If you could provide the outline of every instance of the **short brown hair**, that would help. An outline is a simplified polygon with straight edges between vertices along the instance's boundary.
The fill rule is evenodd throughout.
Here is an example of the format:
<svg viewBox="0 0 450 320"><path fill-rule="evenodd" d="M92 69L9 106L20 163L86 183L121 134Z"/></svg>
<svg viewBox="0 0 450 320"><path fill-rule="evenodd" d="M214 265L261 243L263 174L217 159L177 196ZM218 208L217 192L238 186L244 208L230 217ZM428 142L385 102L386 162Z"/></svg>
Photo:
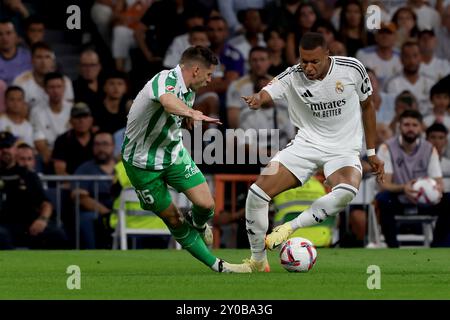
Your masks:
<svg viewBox="0 0 450 320"><path fill-rule="evenodd" d="M205 66L209 68L212 65L218 65L218 60L215 54L208 48L200 46L194 46L196 47L191 47L187 49L184 51L180 60L180 64L187 64L185 63L196 61L201 63Z"/></svg>

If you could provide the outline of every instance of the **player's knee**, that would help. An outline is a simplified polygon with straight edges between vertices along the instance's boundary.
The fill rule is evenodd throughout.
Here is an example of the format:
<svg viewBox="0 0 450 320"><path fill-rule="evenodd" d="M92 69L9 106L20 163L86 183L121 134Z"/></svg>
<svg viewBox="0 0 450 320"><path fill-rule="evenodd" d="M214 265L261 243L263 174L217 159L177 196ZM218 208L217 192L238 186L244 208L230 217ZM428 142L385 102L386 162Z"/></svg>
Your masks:
<svg viewBox="0 0 450 320"><path fill-rule="evenodd" d="M332 193L334 194L337 201L336 205L343 208L347 206L354 198L358 192L358 189L351 185L349 184L341 183L332 188Z"/></svg>
<svg viewBox="0 0 450 320"><path fill-rule="evenodd" d="M250 187L247 195L246 204L247 207L258 208L262 207L267 206L271 199L258 185L254 184L253 183Z"/></svg>
<svg viewBox="0 0 450 320"><path fill-rule="evenodd" d="M326 219L330 216L334 216L340 212L353 200L359 190L348 184L341 183L334 187L330 193L317 200L312 206L312 209L314 213L314 217L316 221L321 222Z"/></svg>
<svg viewBox="0 0 450 320"><path fill-rule="evenodd" d="M201 200L201 202L196 204L197 207L203 211L209 212L214 210L215 206L215 205L214 201L212 197L208 197L206 198Z"/></svg>

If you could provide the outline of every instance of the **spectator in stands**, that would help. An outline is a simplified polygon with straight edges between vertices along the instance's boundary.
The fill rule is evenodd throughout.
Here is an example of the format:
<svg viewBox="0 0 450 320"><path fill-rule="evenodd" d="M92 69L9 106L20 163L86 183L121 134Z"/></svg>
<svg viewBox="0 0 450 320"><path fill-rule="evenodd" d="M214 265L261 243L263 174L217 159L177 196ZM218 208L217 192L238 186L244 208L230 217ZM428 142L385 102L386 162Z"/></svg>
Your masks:
<svg viewBox="0 0 450 320"><path fill-rule="evenodd" d="M240 119L243 111L248 110L246 103L242 100L242 96L253 95L256 82L256 80L261 77L265 77L270 80L274 78L267 73L270 66L269 53L267 48L261 47L255 47L251 49L249 56L250 67L250 72L244 76L232 82L227 91L227 96L226 100L227 104L227 113L228 127L232 129L240 128Z"/></svg>
<svg viewBox="0 0 450 320"><path fill-rule="evenodd" d="M34 173L25 168L18 165L16 159L17 149L16 144L16 139L10 132L0 132L0 175L3 185L0 191L2 198L2 209L0 212L0 248L5 249L13 249L16 247L26 247L44 249L63 249L66 245L66 238L63 230L55 226L55 223L51 220L52 210L52 206L46 197L44 190L38 176Z"/></svg>
<svg viewBox="0 0 450 320"><path fill-rule="evenodd" d="M273 76L276 76L286 70L289 66L286 60L285 52L286 42L286 35L279 29L266 29L264 33L264 39L267 45L269 52L269 57L271 64L268 73Z"/></svg>
<svg viewBox="0 0 450 320"><path fill-rule="evenodd" d="M260 46L265 47L266 45L263 34L264 26L261 17L260 11L256 9L248 9L239 13L239 17L240 17L245 30L243 34L233 37L229 40L229 44L241 53L245 60L245 71L248 72L249 68L248 60L250 49L256 46Z"/></svg>
<svg viewBox="0 0 450 320"><path fill-rule="evenodd" d="M15 77L24 72L32 69L30 52L25 48L17 45L18 41L17 32L16 34L15 28L12 22L8 20L0 20L0 79L5 81L7 85L10 85L13 81Z"/></svg>
<svg viewBox="0 0 450 320"><path fill-rule="evenodd" d="M324 37L328 45L334 41L338 38L337 32L332 23L330 21L322 19L318 20L315 28L317 32L321 33Z"/></svg>
<svg viewBox="0 0 450 320"><path fill-rule="evenodd" d="M183 14L186 8L185 4L186 0L178 1L159 1L152 4L142 17L140 26L134 31L137 44L148 63L162 63L162 59L173 39L177 36L185 32ZM190 8L190 10L195 11L195 8Z"/></svg>
<svg viewBox="0 0 450 320"><path fill-rule="evenodd" d="M195 46L196 44L205 46L204 42L200 43L194 39L200 33L206 32L206 30L197 29L197 27L203 27L205 24L204 18L200 12L190 12L186 19L186 28L187 32L175 37L168 48L166 52L164 57L163 66L169 69L173 68L177 65L180 58L182 54L187 48L191 46ZM196 32L192 32L195 27Z"/></svg>
<svg viewBox="0 0 450 320"><path fill-rule="evenodd" d="M375 73L372 69L366 68L370 81L372 85L372 99L376 112L376 118L377 124L383 123L388 126L394 118L395 112L395 96L391 94L388 94L382 91L379 83Z"/></svg>
<svg viewBox="0 0 450 320"><path fill-rule="evenodd" d="M251 9L261 10L269 3L273 0L253 0L249 1L231 0L217 0L220 13L225 19L230 29L231 34L237 35L246 32L246 27L243 21L239 16L241 12ZM249 55L244 55L245 58Z"/></svg>
<svg viewBox="0 0 450 320"><path fill-rule="evenodd" d="M35 149L30 145L26 143L21 143L17 145L17 163L18 165L26 168L30 171L32 172L36 172L37 168L37 164L36 160Z"/></svg>
<svg viewBox="0 0 450 320"><path fill-rule="evenodd" d="M51 48L45 43L40 42L34 44L32 47L32 70L24 72L19 75L14 79L13 84L21 87L25 92L25 98L31 112L34 107L38 105L46 104L49 102L49 98L45 90L44 78L47 73L56 71L55 55ZM67 76L63 76L64 84L64 99L65 103L73 102L74 96L72 82Z"/></svg>
<svg viewBox="0 0 450 320"><path fill-rule="evenodd" d="M11 133L20 140L28 144L32 145L34 144L33 135L33 129L27 118L28 110L25 100L25 94L22 88L15 86L9 86L5 93L5 100L6 112L0 116L0 131L7 131Z"/></svg>
<svg viewBox="0 0 450 320"><path fill-rule="evenodd" d="M301 2L300 0L283 0L279 1L274 1L267 4L264 10L267 22L268 28L273 29L279 29L283 33L287 34L289 31L294 29L296 24L295 14Z"/></svg>
<svg viewBox="0 0 450 320"><path fill-rule="evenodd" d="M439 214L434 233L432 246L436 247L445 246L450 246L450 215L448 214L450 211L450 158L445 156L445 151L448 144L448 131L447 127L441 124L435 123L428 128L426 132L426 138L436 149L439 155L441 167L443 175L443 182L444 186L443 201L439 204L441 205L438 212Z"/></svg>
<svg viewBox="0 0 450 320"><path fill-rule="evenodd" d="M450 3L446 6L442 16L443 20L441 26L437 30L437 43L436 56L440 58L450 60Z"/></svg>
<svg viewBox="0 0 450 320"><path fill-rule="evenodd" d="M186 32L184 28L184 19L185 11L199 11L197 6L191 6L189 0L167 0L165 1L157 1L152 4L141 19L139 27L134 32L134 36L139 49L132 52L133 60L133 68L129 78L132 80L132 88L142 88L156 73L161 71L162 67L162 60L170 44L175 37Z"/></svg>
<svg viewBox="0 0 450 320"><path fill-rule="evenodd" d="M122 1L115 1L95 0L91 8L90 14L92 20L96 26L98 32L106 45L109 47L111 46L111 39L112 23L114 16L114 12L117 6L122 4Z"/></svg>
<svg viewBox="0 0 450 320"><path fill-rule="evenodd" d="M245 131L254 129L258 132L259 129L268 130L268 134L265 142L264 139L252 140L256 137L250 137L250 141L238 141L246 144L246 147L250 150L258 151L261 154L270 158L277 152L285 147L295 136L295 129L289 119L289 114L287 106L280 100L275 103L271 103L257 110L246 108L241 110L239 120L239 128ZM258 92L267 85L272 80L264 74L254 79L254 85L253 92ZM277 131L276 136L272 136L272 130ZM261 162L262 165L267 165L269 159L266 159L267 162Z"/></svg>
<svg viewBox="0 0 450 320"><path fill-rule="evenodd" d="M119 71L115 71L106 76L103 88L105 94L102 105L91 107L94 121L95 130L99 130L108 132L112 134L116 132L116 131L125 127L128 112L132 102L127 97L127 77L125 73Z"/></svg>
<svg viewBox="0 0 450 320"><path fill-rule="evenodd" d="M356 58L362 62L366 67L372 69L376 75L381 87L383 87L387 79L391 78L394 75L401 71L400 56L398 50L394 49L396 26L392 23L386 24L382 23L380 29L375 32L375 41L376 45L363 48L356 53Z"/></svg>
<svg viewBox="0 0 450 320"><path fill-rule="evenodd" d="M30 113L30 121L33 127L34 144L46 169L50 164L51 156L55 141L57 137L67 131L70 125L69 121L72 104L64 100L65 86L65 79L62 74L55 72L50 72L45 75L44 82L45 91L48 96L48 102L43 102L32 109Z"/></svg>
<svg viewBox="0 0 450 320"><path fill-rule="evenodd" d="M108 247L108 241L110 237L105 229L104 217L108 218L111 212L114 199L111 192L112 181L102 181L98 182L98 198L96 198L96 190L94 181L82 181L78 189L74 189L72 193L72 200L79 196L81 209L80 214L80 228L82 248L91 249ZM84 163L75 170L75 175L110 176L114 174L115 161L113 156L114 144L113 138L110 133L98 131L94 136L93 151L94 159Z"/></svg>
<svg viewBox="0 0 450 320"><path fill-rule="evenodd" d="M7 86L6 82L0 79L0 113L6 112L5 111L5 98L4 100L6 90L8 86Z"/></svg>
<svg viewBox="0 0 450 320"><path fill-rule="evenodd" d="M435 30L439 27L441 23L441 19L440 15L434 8L427 4L425 0L409 0L408 5L415 13L417 17L417 26L419 30Z"/></svg>
<svg viewBox="0 0 450 320"><path fill-rule="evenodd" d="M396 46L400 48L404 42L409 40L409 39L417 37L418 32L417 23L417 16L411 8L407 7L402 7L397 9L393 15L392 20L395 25L397 29L396 33L397 37Z"/></svg>
<svg viewBox="0 0 450 320"><path fill-rule="evenodd" d="M407 110L414 110L418 111L418 103L416 98L411 92L406 90L399 94L395 99L395 112L394 117L389 125L390 129L392 130L393 134L398 134L399 123L401 114Z"/></svg>
<svg viewBox="0 0 450 320"><path fill-rule="evenodd" d="M450 74L450 63L448 60L439 58L435 56L435 51L437 44L437 39L433 30L423 30L419 32L418 38L418 42L422 59L421 62L419 73L423 74L433 79L433 83L437 82L441 79Z"/></svg>
<svg viewBox="0 0 450 320"><path fill-rule="evenodd" d="M330 55L335 56L347 56L347 50L345 46L342 42L338 41L333 41L329 44L328 48L330 52Z"/></svg>
<svg viewBox="0 0 450 320"><path fill-rule="evenodd" d="M43 42L45 38L45 23L43 19L37 16L29 16L25 21L25 41L29 48L31 48L33 44L40 42Z"/></svg>
<svg viewBox="0 0 450 320"><path fill-rule="evenodd" d="M302 35L309 31L311 31L315 28L315 24L319 21L320 18L319 13L313 2L309 2L305 3L303 1L298 8L295 14L295 27L287 34L286 49L286 58L289 65L294 65L298 63L299 53L299 46Z"/></svg>
<svg viewBox="0 0 450 320"><path fill-rule="evenodd" d="M215 16L209 19L207 23L207 31L210 44L210 48L217 56L219 60L219 64L213 74L211 82L207 86L200 88L197 92L194 108L212 117L219 114L219 118L226 118L225 111L223 107L225 99L226 92L230 83L244 74L244 60L241 54L227 42L229 32L226 22L223 17Z"/></svg>
<svg viewBox="0 0 450 320"><path fill-rule="evenodd" d="M3 13L10 16L17 15L22 19L23 19L27 18L30 14L29 10L25 4L21 1L23 0L4 0L3 3L4 7L1 8L7 12Z"/></svg>
<svg viewBox="0 0 450 320"><path fill-rule="evenodd" d="M84 102L92 108L101 104L103 97L103 81L101 78L102 65L99 56L95 50L91 49L87 49L80 54L80 71L78 79L73 82L73 85L75 97L75 102Z"/></svg>
<svg viewBox="0 0 450 320"><path fill-rule="evenodd" d="M369 35L365 30L365 15L360 1L354 0L349 0L344 3L340 15L340 25L339 32L341 40L346 47L349 56L354 57L357 51L373 42Z"/></svg>
<svg viewBox="0 0 450 320"><path fill-rule="evenodd" d="M448 112L450 105L449 88L444 87L443 84L438 82L438 83L434 85L431 89L430 94L430 98L433 105L433 112L429 115L424 118L424 123L425 127L428 127L434 123L440 123L444 125L448 128L450 128L450 115Z"/></svg>
<svg viewBox="0 0 450 320"><path fill-rule="evenodd" d="M400 119L400 134L390 139L384 144L381 145L377 153L380 159L384 161L385 165L385 173L384 182L380 185L381 191L376 197L380 213L380 220L383 234L386 242L389 247L398 247L397 234L397 230L394 216L403 213L405 209L417 206L415 197L417 193L412 187L416 179L427 176L435 179L440 189L443 190L442 172L439 161L439 156L432 144L421 138L422 126L422 116L418 111L408 110L401 114ZM427 207L418 206L418 211L420 215L433 210L437 210L433 206Z"/></svg>
<svg viewBox="0 0 450 320"><path fill-rule="evenodd" d="M225 93L229 85L232 81L237 79L244 74L244 59L238 50L237 50L227 41L229 33L228 32L228 28L225 19L219 16L212 17L207 21L208 36L210 44L210 49L219 57L219 64L214 74L211 83L205 87L204 91L213 91L220 95Z"/></svg>
<svg viewBox="0 0 450 320"><path fill-rule="evenodd" d="M73 174L80 165L85 162L93 159L93 135L92 131L93 123L93 118L89 106L82 102L81 102L74 105L70 112L70 119L71 129L56 138L52 156L55 174L60 175L68 175Z"/></svg>
<svg viewBox="0 0 450 320"><path fill-rule="evenodd" d="M139 28L139 22L151 4L151 1L147 0L131 0L129 1L118 1L123 5L115 7L115 16L112 34L112 53L115 60L116 69L122 71L131 71L130 49L135 48L137 45L135 38L133 37L134 31Z"/></svg>
<svg viewBox="0 0 450 320"><path fill-rule="evenodd" d="M188 48L192 46L199 46L208 47L209 45L207 30L204 26L196 26L191 28L187 34L188 38L187 46L183 47L179 44L175 43L178 37L182 37L183 35L176 37L169 48L164 58L163 62L163 66L168 69L175 68L179 61L183 52Z"/></svg>
<svg viewBox="0 0 450 320"><path fill-rule="evenodd" d="M419 111L424 115L431 113L431 104L429 98L429 92L433 84L433 79L419 73L421 62L421 57L418 43L414 41L407 41L402 45L401 52L401 61L403 68L402 72L393 77L386 82L385 91L392 94L397 95L403 91L407 90L414 94L419 104Z"/></svg>

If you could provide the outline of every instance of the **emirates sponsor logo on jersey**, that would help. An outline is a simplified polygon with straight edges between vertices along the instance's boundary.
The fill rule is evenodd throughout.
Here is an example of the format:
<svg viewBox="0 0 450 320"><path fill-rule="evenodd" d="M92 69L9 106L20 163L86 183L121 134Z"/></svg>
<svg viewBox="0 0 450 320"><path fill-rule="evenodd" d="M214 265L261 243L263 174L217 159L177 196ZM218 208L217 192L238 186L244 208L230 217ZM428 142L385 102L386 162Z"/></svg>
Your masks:
<svg viewBox="0 0 450 320"><path fill-rule="evenodd" d="M346 101L346 99L341 99L343 100L338 100L327 102L311 103L307 103L308 107L310 107L314 117L322 118L326 118L341 115L341 110L344 105L345 105Z"/></svg>

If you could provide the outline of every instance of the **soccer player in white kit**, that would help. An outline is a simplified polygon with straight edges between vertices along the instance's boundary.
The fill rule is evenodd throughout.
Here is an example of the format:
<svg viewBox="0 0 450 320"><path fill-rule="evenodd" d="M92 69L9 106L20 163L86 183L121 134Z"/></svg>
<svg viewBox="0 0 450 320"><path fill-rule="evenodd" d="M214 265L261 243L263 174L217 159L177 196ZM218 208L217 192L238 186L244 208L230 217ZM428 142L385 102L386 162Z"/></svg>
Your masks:
<svg viewBox="0 0 450 320"><path fill-rule="evenodd" d="M251 96L242 97L253 110L274 100L285 98L288 103L291 121L298 129L297 135L286 147L275 156L250 188L246 201L246 226L252 253L251 258L243 261L255 272L271 271L266 256L266 247L273 250L289 237L297 228L315 225L342 211L355 196L358 190L363 170L359 158L363 140L363 123L367 149L368 161L379 182L383 180L384 164L375 154L375 137L376 115L371 98L372 89L370 81L363 65L355 58L336 56L330 56L322 34L310 32L302 37L300 45L300 64L295 65L276 77L259 92ZM304 184L319 168L323 168L328 185L332 188L331 192L315 201L310 207L293 220L276 228L266 237L268 226L268 206L273 197L286 190Z"/></svg>

